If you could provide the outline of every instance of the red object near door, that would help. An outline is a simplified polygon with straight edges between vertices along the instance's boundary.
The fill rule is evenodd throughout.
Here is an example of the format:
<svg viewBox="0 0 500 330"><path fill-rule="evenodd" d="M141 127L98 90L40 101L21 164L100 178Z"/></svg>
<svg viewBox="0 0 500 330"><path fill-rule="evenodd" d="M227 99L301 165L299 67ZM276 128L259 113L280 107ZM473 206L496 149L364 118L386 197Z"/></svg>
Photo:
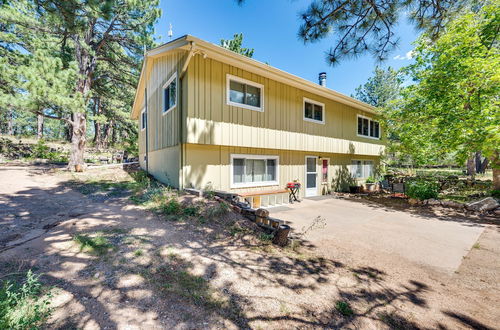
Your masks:
<svg viewBox="0 0 500 330"><path fill-rule="evenodd" d="M322 180L323 182L327 182L328 180L328 161L327 159L323 159L322 162Z"/></svg>

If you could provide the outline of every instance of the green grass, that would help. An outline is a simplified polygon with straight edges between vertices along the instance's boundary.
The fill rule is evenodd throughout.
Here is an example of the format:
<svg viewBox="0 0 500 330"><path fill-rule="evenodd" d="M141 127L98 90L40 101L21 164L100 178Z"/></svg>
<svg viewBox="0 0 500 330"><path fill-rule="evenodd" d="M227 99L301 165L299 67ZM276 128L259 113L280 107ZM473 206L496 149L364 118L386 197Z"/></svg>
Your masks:
<svg viewBox="0 0 500 330"><path fill-rule="evenodd" d="M273 234L261 233L260 234L258 237L259 240L265 243L269 243L273 240L274 236Z"/></svg>
<svg viewBox="0 0 500 330"><path fill-rule="evenodd" d="M29 270L26 274L25 278L21 281L3 281L0 288L0 329L37 329L43 326L46 320L50 317L52 310L49 305L51 297L50 291L44 292L42 285L39 280L39 275L35 275Z"/></svg>
<svg viewBox="0 0 500 330"><path fill-rule="evenodd" d="M474 249L480 249L480 247L481 247L479 243L475 243L473 246Z"/></svg>
<svg viewBox="0 0 500 330"><path fill-rule="evenodd" d="M143 255L144 253L145 252L141 249L138 249L134 251L134 256L138 257Z"/></svg>
<svg viewBox="0 0 500 330"><path fill-rule="evenodd" d="M147 276L151 282L158 286L161 292L170 296L174 295L191 303L197 305L212 309L219 309L224 307L225 301L219 298L209 284L203 277L192 274L190 270L191 264L187 262L180 256L173 252L169 252L166 262L163 262L161 266L148 271Z"/></svg>
<svg viewBox="0 0 500 330"><path fill-rule="evenodd" d="M105 255L112 246L109 242L107 238L101 235L93 237L86 235L78 234L73 238L76 243L80 246L80 251L84 251L93 254L100 255Z"/></svg>
<svg viewBox="0 0 500 330"><path fill-rule="evenodd" d="M348 302L342 301L337 301L335 304L335 309L341 314L345 317L348 317L353 315L354 313Z"/></svg>

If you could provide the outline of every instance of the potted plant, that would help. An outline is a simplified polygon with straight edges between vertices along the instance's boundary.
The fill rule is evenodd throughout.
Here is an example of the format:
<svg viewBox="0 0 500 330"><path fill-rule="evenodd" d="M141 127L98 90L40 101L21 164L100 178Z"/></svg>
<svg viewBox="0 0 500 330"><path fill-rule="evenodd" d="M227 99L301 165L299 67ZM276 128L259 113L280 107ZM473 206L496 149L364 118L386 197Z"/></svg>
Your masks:
<svg viewBox="0 0 500 330"><path fill-rule="evenodd" d="M371 176L367 178L364 185L363 184L363 188L365 192L374 192L376 189L376 179L373 177Z"/></svg>

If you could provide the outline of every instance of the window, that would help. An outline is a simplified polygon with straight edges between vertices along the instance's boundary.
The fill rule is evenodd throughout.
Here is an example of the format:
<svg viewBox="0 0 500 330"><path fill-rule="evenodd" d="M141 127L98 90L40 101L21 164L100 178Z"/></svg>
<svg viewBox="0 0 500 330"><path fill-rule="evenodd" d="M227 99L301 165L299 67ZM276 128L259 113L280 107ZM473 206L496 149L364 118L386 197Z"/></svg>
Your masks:
<svg viewBox="0 0 500 330"><path fill-rule="evenodd" d="M270 185L277 185L278 183L277 179L278 173L278 156L245 155L231 155L232 181L231 187L250 187Z"/></svg>
<svg viewBox="0 0 500 330"><path fill-rule="evenodd" d="M227 75L227 104L240 107L258 111L263 111L263 85L250 81L237 77L231 75Z"/></svg>
<svg viewBox="0 0 500 330"><path fill-rule="evenodd" d="M367 160L364 161L360 160L352 160L351 163L351 174L354 178L358 179L362 179L367 178L371 176L373 176L374 169L374 165L373 161L369 161Z"/></svg>
<svg viewBox="0 0 500 330"><path fill-rule="evenodd" d="M147 127L146 126L147 115L144 108L141 113L141 130L143 130Z"/></svg>
<svg viewBox="0 0 500 330"><path fill-rule="evenodd" d="M324 104L311 100L304 98L304 120L324 124Z"/></svg>
<svg viewBox="0 0 500 330"><path fill-rule="evenodd" d="M163 106L163 112L164 114L168 112L173 109L176 105L177 99L177 73L174 73L171 78L167 81L163 87L163 97L164 101Z"/></svg>
<svg viewBox="0 0 500 330"><path fill-rule="evenodd" d="M358 136L362 136L379 139L380 137L380 129L379 122L373 120L366 117L360 116L358 114L357 121L357 132Z"/></svg>

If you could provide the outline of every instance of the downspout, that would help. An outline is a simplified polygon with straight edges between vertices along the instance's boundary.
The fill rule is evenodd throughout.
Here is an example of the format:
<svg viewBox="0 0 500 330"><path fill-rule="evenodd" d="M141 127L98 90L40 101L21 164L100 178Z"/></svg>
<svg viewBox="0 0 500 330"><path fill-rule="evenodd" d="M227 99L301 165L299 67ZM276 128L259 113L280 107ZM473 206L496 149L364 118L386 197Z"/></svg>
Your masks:
<svg viewBox="0 0 500 330"><path fill-rule="evenodd" d="M179 108L179 133L180 155L180 176L179 189L184 189L184 168L185 162L184 155L185 157L183 138L184 129L184 125L188 125L184 120L183 112L184 104L182 101L183 99L183 90L182 86L183 78L186 72L191 59L194 54L195 47L195 43L191 40L191 46L186 59L182 67L179 77L180 86L179 87L179 92L180 96L179 99L181 105Z"/></svg>

